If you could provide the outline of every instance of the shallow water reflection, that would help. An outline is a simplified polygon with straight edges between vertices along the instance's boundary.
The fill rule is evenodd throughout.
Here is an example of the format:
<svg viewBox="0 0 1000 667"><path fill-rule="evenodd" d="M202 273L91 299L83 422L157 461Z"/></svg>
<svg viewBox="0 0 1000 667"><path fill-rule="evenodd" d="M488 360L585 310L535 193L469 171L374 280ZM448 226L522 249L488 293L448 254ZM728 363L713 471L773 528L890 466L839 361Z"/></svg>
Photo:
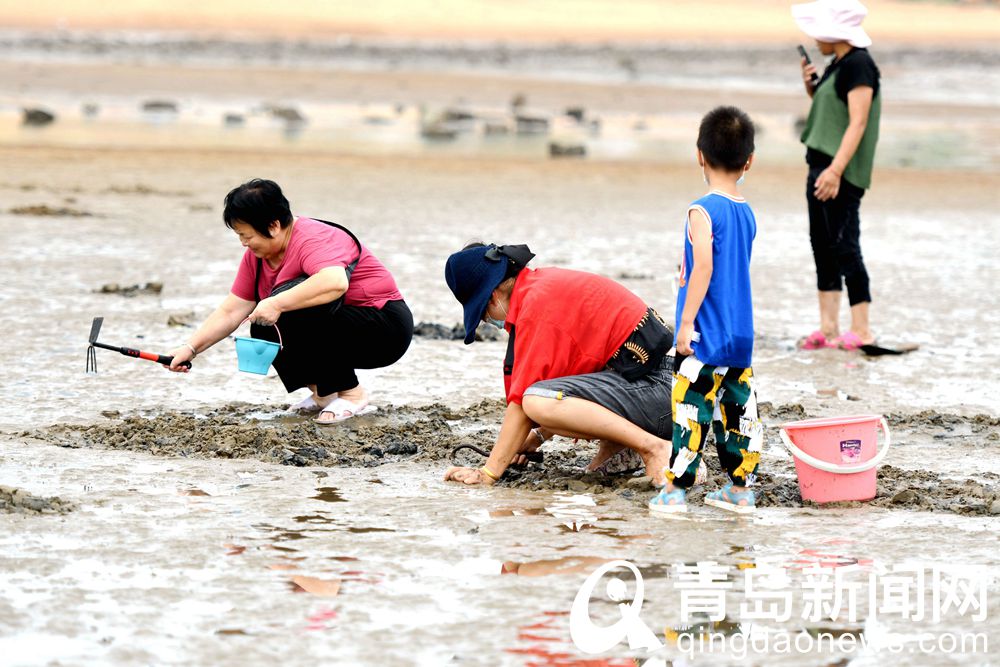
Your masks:
<svg viewBox="0 0 1000 667"><path fill-rule="evenodd" d="M37 662L38 645L59 646L60 661L74 663L131 664L195 661L225 667L272 662L278 654L286 665L371 664L372 654L391 664L445 664L489 653L492 664L630 664L634 656L624 644L604 656L584 656L571 644L567 611L584 578L603 562L624 558L639 566L649 594L642 619L662 637L662 628L684 629L679 613L675 566L712 559L727 568L729 619L745 599L739 590L746 572L770 562L786 568L795 583L811 563L828 570L868 569L913 560L941 563L995 563L996 525L989 519L907 512L901 521L893 511L763 509L755 522L668 522L648 514L636 498L502 489L469 489L441 483L439 466L399 462L381 467L377 486L364 469L328 469L339 495L350 498L351 505L318 504L316 496L334 492L315 487L315 471L246 461L167 459L129 452L81 450L0 441L0 484L30 484L31 493L61 487L81 507L68 517L0 515L0 584L8 594L0 609L0 624L16 628L16 634L0 637L0 649L16 664ZM796 659L776 654L758 657L760 664L819 666L819 655ZM177 477L194 489L228 489L208 500L177 495ZM857 623L805 623L805 627L857 633ZM986 628L998 632L1000 598L990 599ZM952 615L933 631L962 630L967 619ZM250 635L239 656L221 650L213 641L241 642ZM617 608L593 597L594 614L610 616ZM910 633L911 624L886 619L891 632ZM40 640L64 636L72 626L75 640L61 644ZM686 660L673 644L668 659ZM702 628L733 632L724 623ZM289 636L295 636L296 652L288 654ZM685 664L721 664L700 659ZM344 507L351 512L316 511ZM253 484L240 490L233 481Z"/></svg>
<svg viewBox="0 0 1000 667"><path fill-rule="evenodd" d="M319 493L311 498L325 502L348 502L340 494L336 488L332 487L319 487L315 490Z"/></svg>

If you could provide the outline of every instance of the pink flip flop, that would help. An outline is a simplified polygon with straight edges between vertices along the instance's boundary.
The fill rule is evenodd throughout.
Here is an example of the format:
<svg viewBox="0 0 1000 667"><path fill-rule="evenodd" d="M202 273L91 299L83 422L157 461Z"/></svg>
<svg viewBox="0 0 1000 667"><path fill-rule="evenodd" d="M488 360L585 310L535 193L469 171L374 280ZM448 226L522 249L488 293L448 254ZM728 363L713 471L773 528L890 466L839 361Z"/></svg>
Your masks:
<svg viewBox="0 0 1000 667"><path fill-rule="evenodd" d="M837 347L836 345L828 340L824 334L819 329L810 334L800 342L799 347L804 350L813 350L831 348Z"/></svg>
<svg viewBox="0 0 1000 667"><path fill-rule="evenodd" d="M343 398L338 397L320 411L318 416L313 421L318 424L323 425L328 425L338 423L357 416L378 410L376 406L369 405L367 398L360 402L354 403ZM320 419L324 413L328 413L333 414L333 419L327 420Z"/></svg>
<svg viewBox="0 0 1000 667"><path fill-rule="evenodd" d="M834 345L840 349L850 351L858 350L864 344L861 338L856 334L850 331L849 331L837 337L834 341Z"/></svg>

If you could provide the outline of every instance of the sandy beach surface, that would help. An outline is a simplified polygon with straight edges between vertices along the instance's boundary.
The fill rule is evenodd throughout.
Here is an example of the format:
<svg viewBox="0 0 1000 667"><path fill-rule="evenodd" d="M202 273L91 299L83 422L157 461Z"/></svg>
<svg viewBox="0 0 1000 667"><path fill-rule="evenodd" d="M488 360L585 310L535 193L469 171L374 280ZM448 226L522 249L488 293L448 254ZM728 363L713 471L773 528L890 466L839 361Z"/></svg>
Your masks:
<svg viewBox="0 0 1000 667"><path fill-rule="evenodd" d="M495 39L518 41L602 41L713 40L761 42L799 37L790 19L789 2L781 0L734 1L660 0L548 0L544 2L500 2L492 0L374 0L363 4L317 0L301 0L286 7L260 0L217 0L213 2L142 0L92 7L70 0L41 0L28 4L5 0L0 7L7 26L43 29L153 29L207 32L222 31L302 37L348 34L387 37L418 37L444 40ZM870 0L866 27L876 39L900 43L942 45L961 43L993 44L1000 33L995 3L985 2L907 2L899 0Z"/></svg>
<svg viewBox="0 0 1000 667"><path fill-rule="evenodd" d="M433 25L426 4L367 3L348 30L332 2L274 15L261 8L240 24L251 36L197 34L230 5L192 3L156 27L185 33L148 32L159 6L151 2L143 22L111 6L102 13L75 13L71 2L0 8L10 29L0 34L0 234L12 243L0 296L8 331L0 363L0 655L11 665L337 664L640 665L651 654L625 640L597 655L585 654L570 636L570 610L578 590L599 564L620 559L636 564L646 586L641 619L665 647L652 658L674 665L994 665L1000 613L996 544L1000 526L1000 350L989 337L1000 325L1000 222L994 201L1000 186L1000 60L989 42L999 10L986 4L874 3L871 30L897 39L882 50L887 96L875 183L862 204L863 246L874 288L873 323L881 343L919 345L908 355L872 358L836 350L800 352L795 343L815 327L814 281L803 194L805 176L795 126L807 109L784 44L797 38L773 22L785 4L756 2L763 34L722 51L668 41L681 28L646 30L667 4L705 21L693 3L629 3L598 31L593 16L609 17L606 2L553 3L578 45L497 44L500 32L542 39L556 30L523 2L491 21L494 3L474 2L481 14L440 3L433 8L459 27ZM710 475L686 520L663 520L644 509L653 491L642 471L615 476L584 473L595 446L558 439L546 445L545 463L512 472L494 489L464 489L440 481L449 462L478 463L460 444L491 447L502 412L502 339L466 346L441 337L462 315L442 278L445 257L472 238L530 244L538 264L590 270L618 279L662 313L672 313L684 207L703 190L692 147L700 114L720 102L743 105L760 126L756 162L744 189L759 218L752 270L757 336L754 362L767 434L755 517L723 517L700 502L723 481L709 446ZM353 229L393 272L423 331L399 364L360 375L380 410L330 429L293 412L277 377L239 374L229 340L202 354L186 377L100 349L97 374L83 372L91 319L103 316L102 342L165 351L180 343L228 292L242 248L221 221L221 198L232 186L257 175L281 182L297 214L333 219ZM779 425L808 417L885 414L892 440L872 502L819 506L801 500L793 459L781 444ZM708 560L724 567L723 620L683 619L678 567ZM783 571L794 613L786 620L740 621L748 571ZM855 614L811 618L804 606L820 573L855 591ZM693 649L687 641L704 633L771 640L744 655ZM773 641L825 633L841 638L837 650L782 651ZM592 597L591 615L606 627L621 617L601 584ZM306 32L305 16L344 38L335 44L279 38ZM969 39L931 47L924 27L934 22ZM518 109L549 122L545 132L519 131ZM47 109L56 118L40 127L22 122L25 107ZM549 158L551 144L584 147L583 158ZM714 2L740 22L747 7ZM485 41L472 46L452 40L456 33Z"/></svg>

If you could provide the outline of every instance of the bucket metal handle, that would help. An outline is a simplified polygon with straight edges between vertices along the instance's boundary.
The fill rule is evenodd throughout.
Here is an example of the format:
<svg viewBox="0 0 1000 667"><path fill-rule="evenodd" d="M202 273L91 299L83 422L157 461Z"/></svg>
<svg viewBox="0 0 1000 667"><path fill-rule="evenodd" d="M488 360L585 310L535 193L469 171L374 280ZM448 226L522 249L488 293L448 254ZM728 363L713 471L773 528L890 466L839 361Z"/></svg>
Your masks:
<svg viewBox="0 0 1000 667"><path fill-rule="evenodd" d="M277 333L279 340L279 349L283 349L283 343L281 334L279 329L276 323L272 325L275 329ZM248 317L240 323L237 328L250 321Z"/></svg>
<svg viewBox="0 0 1000 667"><path fill-rule="evenodd" d="M786 447L794 457L813 467L826 472L842 474L849 474L867 471L879 465L887 455L891 444L891 436L885 417L880 417L879 425L885 436L885 440L882 447L873 458L861 464L849 465L831 463L817 458L806 453L800 449L791 441L784 428L779 429L780 436Z"/></svg>

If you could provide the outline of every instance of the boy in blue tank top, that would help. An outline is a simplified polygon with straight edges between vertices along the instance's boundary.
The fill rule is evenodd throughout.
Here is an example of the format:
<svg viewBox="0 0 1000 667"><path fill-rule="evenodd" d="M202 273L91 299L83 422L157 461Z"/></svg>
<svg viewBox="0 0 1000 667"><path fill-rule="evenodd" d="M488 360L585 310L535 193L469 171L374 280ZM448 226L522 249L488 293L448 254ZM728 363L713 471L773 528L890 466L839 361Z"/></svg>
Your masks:
<svg viewBox="0 0 1000 667"><path fill-rule="evenodd" d="M756 227L755 215L738 190L754 158L754 125L747 115L735 107L718 107L702 118L697 143L697 157L710 191L688 207L675 320L676 332L672 397L673 447L670 466L663 471L668 482L649 504L650 510L663 513L686 512L686 489L694 485L708 428L713 425L718 456L731 481L724 488L706 495L705 503L739 513L752 513L755 503L752 487L763 443L763 430L759 419L751 365L754 337L751 286L749 268Z"/></svg>

